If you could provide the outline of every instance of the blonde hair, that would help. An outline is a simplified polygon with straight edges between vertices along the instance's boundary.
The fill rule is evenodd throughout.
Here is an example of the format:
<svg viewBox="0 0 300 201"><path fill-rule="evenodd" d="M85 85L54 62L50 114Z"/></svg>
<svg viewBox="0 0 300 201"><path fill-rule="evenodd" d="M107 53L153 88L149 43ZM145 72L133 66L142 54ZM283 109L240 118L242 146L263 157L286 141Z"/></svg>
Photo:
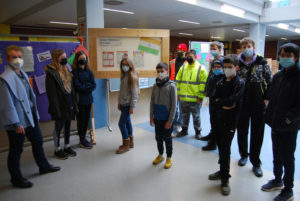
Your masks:
<svg viewBox="0 0 300 201"><path fill-rule="evenodd" d="M132 61L131 60L127 58L123 58L120 63L121 78L123 78L125 76L125 72L122 69L122 65L123 61L127 61L129 68L129 73L128 71L129 77L127 85L127 89L129 90L132 89L133 85L136 83L138 87L138 78L137 74L135 70L135 68Z"/></svg>
<svg viewBox="0 0 300 201"><path fill-rule="evenodd" d="M72 75L69 71L66 65L62 66L59 62L59 58L65 51L61 49L54 49L52 53L52 61L50 65L55 68L55 69L59 74L63 82L64 87L67 92L71 92L72 79Z"/></svg>
<svg viewBox="0 0 300 201"><path fill-rule="evenodd" d="M255 47L255 43L253 39L249 37L244 37L240 42L240 46L241 46L248 43L252 44L253 47Z"/></svg>
<svg viewBox="0 0 300 201"><path fill-rule="evenodd" d="M22 48L16 45L9 45L11 46L7 46L5 50L6 57L8 58L10 56L9 53L9 52L15 50L13 51L20 52L23 54L23 52Z"/></svg>

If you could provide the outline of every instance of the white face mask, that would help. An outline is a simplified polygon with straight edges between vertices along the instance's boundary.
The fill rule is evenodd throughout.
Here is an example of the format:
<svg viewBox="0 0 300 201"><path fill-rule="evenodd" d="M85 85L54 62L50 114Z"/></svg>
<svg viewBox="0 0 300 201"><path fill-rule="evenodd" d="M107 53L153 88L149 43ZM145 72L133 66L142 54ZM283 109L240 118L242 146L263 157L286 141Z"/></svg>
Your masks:
<svg viewBox="0 0 300 201"><path fill-rule="evenodd" d="M224 68L224 71L225 75L227 78L232 76L235 75L235 69L233 68Z"/></svg>
<svg viewBox="0 0 300 201"><path fill-rule="evenodd" d="M24 64L24 60L20 58L15 58L17 59L13 59L11 63L10 61L10 65L15 69L21 69L22 68Z"/></svg>
<svg viewBox="0 0 300 201"><path fill-rule="evenodd" d="M129 71L130 68L128 68L130 67L126 65L122 65L122 69L124 73L125 71L125 73Z"/></svg>
<svg viewBox="0 0 300 201"><path fill-rule="evenodd" d="M166 78L168 76L166 72L159 72L158 75L158 79L162 80Z"/></svg>

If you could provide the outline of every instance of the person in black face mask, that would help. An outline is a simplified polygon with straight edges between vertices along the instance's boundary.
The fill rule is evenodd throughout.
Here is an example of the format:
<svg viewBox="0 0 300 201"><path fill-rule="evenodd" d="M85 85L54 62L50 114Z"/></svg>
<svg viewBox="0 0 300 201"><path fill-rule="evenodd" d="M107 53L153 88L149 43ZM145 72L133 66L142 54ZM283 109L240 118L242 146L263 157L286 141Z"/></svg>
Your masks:
<svg viewBox="0 0 300 201"><path fill-rule="evenodd" d="M93 98L92 93L96 88L96 84L94 79L94 75L89 68L88 59L87 55L82 51L76 52L75 58L72 65L73 81L74 87L77 94L79 98L77 101L78 106L77 121L77 125L80 141L79 143L81 148L91 149L93 147L91 143L86 139L86 132L88 128L90 117L91 110L91 106L93 102Z"/></svg>
<svg viewBox="0 0 300 201"><path fill-rule="evenodd" d="M52 53L52 62L45 67L46 75L46 92L48 97L49 107L48 111L51 116L52 120L55 120L55 127L54 138L55 150L54 154L56 158L61 159L66 159L70 156L76 156L76 152L70 147L70 134L71 120L74 120L77 109L77 104L76 100L75 93L72 82L72 75L69 71L67 67L67 60L65 51L61 49L55 49ZM65 144L64 149L61 148L60 143L60 133L64 127L64 142Z"/></svg>

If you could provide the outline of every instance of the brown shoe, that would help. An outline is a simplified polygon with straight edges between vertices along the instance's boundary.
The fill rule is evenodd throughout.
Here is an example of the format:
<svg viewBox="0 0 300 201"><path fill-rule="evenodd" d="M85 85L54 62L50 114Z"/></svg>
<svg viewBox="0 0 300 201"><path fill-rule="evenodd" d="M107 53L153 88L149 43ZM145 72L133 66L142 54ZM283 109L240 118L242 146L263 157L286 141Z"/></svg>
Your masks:
<svg viewBox="0 0 300 201"><path fill-rule="evenodd" d="M121 154L126 152L129 151L129 139L123 139L123 146L122 144L116 152L116 154Z"/></svg>
<svg viewBox="0 0 300 201"><path fill-rule="evenodd" d="M134 148L134 141L133 136L130 136L129 139L130 143L129 141L129 146L130 148Z"/></svg>

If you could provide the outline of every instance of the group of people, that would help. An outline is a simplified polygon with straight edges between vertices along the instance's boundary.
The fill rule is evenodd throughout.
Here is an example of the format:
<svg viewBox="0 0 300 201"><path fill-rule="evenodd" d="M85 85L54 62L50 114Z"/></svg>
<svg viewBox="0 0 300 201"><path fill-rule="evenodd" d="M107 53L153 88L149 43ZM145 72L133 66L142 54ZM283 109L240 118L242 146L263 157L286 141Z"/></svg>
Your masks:
<svg viewBox="0 0 300 201"><path fill-rule="evenodd" d="M158 155L153 161L153 166L163 162L164 146L166 150L167 157L164 168L171 168L173 163L171 159L173 149L172 140L173 128L177 133L176 137L183 137L188 135L189 120L192 113L195 139L209 142L202 150L219 150L219 171L208 175L208 180L221 180L221 191L223 195L230 195L229 181L231 144L236 130L238 139L239 150L241 157L238 163L241 167L246 164L249 156L253 166L252 170L257 177L262 177L260 154L263 141L265 122L272 128L273 156L274 172L275 178L261 187L265 191L282 190L274 200L293 200L293 184L295 167L294 160L297 134L300 127L300 90L300 86L299 47L291 42L280 47L280 54L279 63L284 69L275 74L273 78L268 64L262 56L255 52L255 42L250 38L246 37L239 42L242 52L239 56L233 55L221 56L222 42L211 42L211 54L214 58L210 65L210 70L208 74L205 67L197 61L197 52L192 49L188 50L185 44L177 45L178 56L168 64L163 62L158 63L156 67L157 77L152 90L150 106L150 125L155 127L155 138L157 143ZM42 144L43 140L38 123L39 117L34 93L22 68L24 62L22 49L17 46L8 46L6 50L6 58L9 65L0 77L0 111L3 116L0 120L0 128L6 129L9 139L8 169L11 175L11 182L14 186L25 188L31 187L32 183L23 177L20 170L20 160L25 136L31 141L33 154L41 174L59 171L60 168L49 164L45 156ZM93 73L89 69L88 55L81 51L77 52L72 65L72 73L67 66L67 59L65 51L61 49L57 49L52 52L52 62L45 67L46 77L46 90L49 102L49 113L55 122L54 142L55 146L54 155L60 159L66 159L70 156L76 156L76 152L70 147L70 128L72 119L77 118L80 147L89 149L93 146L85 137L88 126L93 99L92 92L96 87ZM122 154L134 147L133 129L130 116L133 112L136 106L138 98L138 77L132 61L125 56L120 63L120 90L118 98L118 108L121 112L119 126L122 136L122 144L116 149L116 154ZM210 133L206 137L201 136L200 110L205 96L209 97L209 108L211 127ZM60 133L64 127L64 148L60 144ZM248 131L251 122L250 145L250 151L248 151Z"/></svg>
<svg viewBox="0 0 300 201"><path fill-rule="evenodd" d="M13 186L21 188L30 188L34 184L22 176L20 168L20 160L23 149L25 135L31 143L34 158L39 168L39 173L44 174L59 171L60 167L51 165L46 158L43 147L43 138L39 126L39 116L35 94L31 86L27 75L22 69L24 62L23 51L19 46L11 45L6 48L5 52L8 65L5 70L0 76L0 92L1 96L0 103L0 112L2 116L0 119L0 128L6 130L9 139L8 168L11 178L11 182ZM54 156L59 159L66 159L70 156L76 156L76 152L70 147L70 136L71 120L77 116L77 123L80 147L90 149L92 148L92 144L86 139L86 134L88 127L90 118L91 106L93 102L92 92L96 87L93 73L89 68L88 58L85 52L81 51L76 53L72 66L72 73L68 68L66 54L64 50L60 49L55 49L52 53L52 60L50 64L45 67L46 75L46 88L49 104L48 111L55 123L54 134L54 143L55 147ZM64 149L60 145L60 133L64 127Z"/></svg>

